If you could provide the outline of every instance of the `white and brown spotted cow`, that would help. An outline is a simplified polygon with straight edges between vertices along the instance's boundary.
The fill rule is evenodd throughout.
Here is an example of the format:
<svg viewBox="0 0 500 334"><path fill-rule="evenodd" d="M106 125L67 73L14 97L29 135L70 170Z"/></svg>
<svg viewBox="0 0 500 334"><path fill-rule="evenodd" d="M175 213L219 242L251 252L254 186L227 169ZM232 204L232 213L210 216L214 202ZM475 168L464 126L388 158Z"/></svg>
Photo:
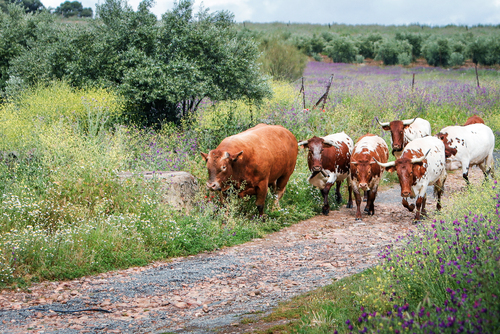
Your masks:
<svg viewBox="0 0 500 334"><path fill-rule="evenodd" d="M357 207L356 216L356 220L361 220L361 213L360 209L362 197L359 191L363 190L367 196L367 205L365 209L369 215L374 215L374 203L377 193L379 182L384 170L375 162L374 158L378 161L387 162L389 154L388 147L384 140L380 137L372 134L367 134L360 138L355 145L351 159L350 165L351 173L351 183L355 197Z"/></svg>
<svg viewBox="0 0 500 334"><path fill-rule="evenodd" d="M309 183L319 189L324 199L324 204L322 210L323 215L328 215L329 211L328 195L330 190L334 183L336 183L336 200L339 204L342 200L340 192L341 182L349 177L350 167L350 160L354 144L352 139L343 132L321 137L314 137L308 140L299 142L297 146L302 146L308 150L308 167L312 174L308 179ZM349 197L347 205L348 209L352 207L352 189L348 180L348 193Z"/></svg>
<svg viewBox="0 0 500 334"><path fill-rule="evenodd" d="M413 119L401 120L395 120L391 122L381 123L376 116L377 122L382 126L383 130L391 132L392 150L392 154L397 158L401 157L401 153L405 147L409 142L418 138L422 138L427 136L431 136L431 127L429 121L417 117Z"/></svg>
<svg viewBox="0 0 500 334"><path fill-rule="evenodd" d="M495 137L491 129L484 124L478 123L465 126L449 126L442 129L436 136L444 143L446 158L446 170L453 170L462 168L463 177L469 184L468 175L470 166L478 165L483 172L486 178L489 173L494 178L493 162L493 153L495 142Z"/></svg>
<svg viewBox="0 0 500 334"><path fill-rule="evenodd" d="M415 208L414 204L409 205L407 201L408 197L413 198L417 197L416 204L417 212L416 210L415 220L420 220L420 213L425 214L426 194L428 185L434 185L434 193L437 198L437 209L441 210L441 196L444 190L444 185L447 175L445 167L445 148L443 143L436 137L424 137L412 141L405 147L400 158L395 161L384 163L377 161L380 166L386 168L387 171L397 171L401 188L402 204L411 211Z"/></svg>

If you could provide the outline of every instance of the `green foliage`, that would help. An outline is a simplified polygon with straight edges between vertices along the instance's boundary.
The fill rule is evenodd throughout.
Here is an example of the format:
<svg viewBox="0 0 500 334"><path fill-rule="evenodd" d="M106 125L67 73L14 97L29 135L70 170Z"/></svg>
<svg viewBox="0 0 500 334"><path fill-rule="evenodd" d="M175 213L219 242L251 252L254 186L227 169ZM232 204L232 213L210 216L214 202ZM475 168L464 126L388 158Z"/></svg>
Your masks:
<svg viewBox="0 0 500 334"><path fill-rule="evenodd" d="M449 64L452 51L450 40L447 38L437 38L433 39L430 39L425 42L422 48L422 52L428 64L432 66L448 66Z"/></svg>
<svg viewBox="0 0 500 334"><path fill-rule="evenodd" d="M127 99L127 119L146 124L158 124L165 120L177 121L188 113L196 110L202 100L208 98L215 101L246 97L257 102L270 94L266 79L259 74L257 45L252 40L238 39L231 14L224 12L209 13L206 9L194 16L191 1L180 1L173 10L164 14L160 22L149 10L153 1L142 1L136 13L121 0L109 0L97 7L98 19L85 26L65 27L54 25L47 31L35 31L35 37L29 48L20 48L19 52L10 63L9 73L22 79L29 84L56 78L66 80L76 87L98 86L114 88Z"/></svg>
<svg viewBox="0 0 500 334"><path fill-rule="evenodd" d="M356 46L355 42L348 37L339 37L331 40L325 48L325 53L334 61L332 62L352 63L354 62L358 53L358 49Z"/></svg>
<svg viewBox="0 0 500 334"><path fill-rule="evenodd" d="M401 52L397 57L398 60L398 64L405 66L406 66L410 65L412 58L412 57L409 53L405 52Z"/></svg>
<svg viewBox="0 0 500 334"><path fill-rule="evenodd" d="M479 37L467 45L467 52L472 58L472 60L475 64L488 65L498 64L500 61L500 40L496 37Z"/></svg>
<svg viewBox="0 0 500 334"><path fill-rule="evenodd" d="M383 61L384 65L394 65L399 63L398 56L403 53L411 54L412 50L411 44L406 40L401 40L385 39L375 43L375 47L377 55L375 59Z"/></svg>
<svg viewBox="0 0 500 334"><path fill-rule="evenodd" d="M382 35L377 33L371 33L369 34L360 36L358 39L357 44L359 50L359 54L363 56L365 58L369 58L374 59L376 55L375 48L375 44L383 39Z"/></svg>
<svg viewBox="0 0 500 334"><path fill-rule="evenodd" d="M2 0L2 2L0 2L0 10L7 12L8 10L8 4L13 4L18 5L23 8L26 13L36 13L40 12L45 9L45 7L40 0Z"/></svg>
<svg viewBox="0 0 500 334"><path fill-rule="evenodd" d="M355 63L360 64L364 63L365 59L364 56L360 55L356 55L355 59Z"/></svg>
<svg viewBox="0 0 500 334"><path fill-rule="evenodd" d="M91 7L84 8L81 2L77 1L65 1L64 3L60 3L62 4L56 8L54 12L56 14L62 15L64 17L70 17L74 16L81 17L92 17L93 15L93 11Z"/></svg>
<svg viewBox="0 0 500 334"><path fill-rule="evenodd" d="M423 42L425 38L422 34L418 33L398 32L396 32L395 39L398 40L404 41L406 40L412 46L411 51L411 55L413 60L417 59L421 55L421 51L422 43Z"/></svg>
<svg viewBox="0 0 500 334"><path fill-rule="evenodd" d="M262 64L262 70L277 80L293 81L301 77L307 62L307 57L294 46L276 39L272 39L262 45L263 52L259 60Z"/></svg>
<svg viewBox="0 0 500 334"><path fill-rule="evenodd" d="M449 65L453 67L458 67L464 64L465 59L464 58L463 54L458 52L453 52L450 56L450 58Z"/></svg>

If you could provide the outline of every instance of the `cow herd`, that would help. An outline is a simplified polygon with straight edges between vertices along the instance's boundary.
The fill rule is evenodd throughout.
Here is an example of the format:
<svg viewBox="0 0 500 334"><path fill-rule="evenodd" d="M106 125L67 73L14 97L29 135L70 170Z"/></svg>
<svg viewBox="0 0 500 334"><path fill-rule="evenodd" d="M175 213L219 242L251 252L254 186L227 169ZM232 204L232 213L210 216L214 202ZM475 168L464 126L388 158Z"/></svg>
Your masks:
<svg viewBox="0 0 500 334"><path fill-rule="evenodd" d="M468 183L468 172L470 166L478 165L486 177L490 174L493 178L493 153L495 138L491 129L477 116L471 116L463 126L450 126L443 128L436 136L431 136L431 127L429 122L420 118L383 123L376 119L382 129L391 132L392 153L396 159L389 162L389 148L381 137L371 134L363 135L355 144L350 137L343 132L320 137L315 137L298 142L292 133L281 126L260 124L241 133L225 138L218 147L207 154L201 153L206 162L209 176L207 186L209 190L225 192L231 185L240 190L238 196L242 198L248 195L256 195L256 205L262 217L268 188L273 188L277 194L276 205L284 193L288 181L295 168L299 146L308 151L307 163L311 174L308 179L309 183L319 189L324 199L322 211L326 216L330 209L328 198L331 187L336 184L335 198L338 203L342 200L340 191L341 183L347 179L348 195L347 208L353 208L352 192L356 202L356 220L361 220L362 189L367 202L364 211L371 216L375 213L375 201L379 184L384 171L396 172L399 179L403 206L412 212L416 207L415 220L419 220L421 214L425 214L426 192L429 185L434 185L434 193L437 198L437 209L441 209L441 201L448 170L462 169L464 179ZM408 204L408 197L417 199L415 204Z"/></svg>

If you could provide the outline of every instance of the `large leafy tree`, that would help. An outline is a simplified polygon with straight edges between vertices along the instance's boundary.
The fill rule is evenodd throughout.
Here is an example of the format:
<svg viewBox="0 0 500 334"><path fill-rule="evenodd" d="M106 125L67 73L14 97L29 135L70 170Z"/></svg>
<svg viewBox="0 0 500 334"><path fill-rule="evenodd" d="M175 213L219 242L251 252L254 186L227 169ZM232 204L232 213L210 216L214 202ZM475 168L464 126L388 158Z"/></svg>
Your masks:
<svg viewBox="0 0 500 334"><path fill-rule="evenodd" d="M74 16L81 17L90 17L93 15L93 11L91 7L84 8L81 2L77 1L64 1L66 2L60 4L55 10L54 13L57 14L61 15L65 17L70 17Z"/></svg>
<svg viewBox="0 0 500 334"><path fill-rule="evenodd" d="M197 108L201 100L208 99L212 101L245 98L260 100L271 93L267 82L258 69L257 60L259 53L257 46L251 39L238 39L232 15L226 11L211 13L204 9L195 15L193 11L193 1L182 0L175 4L174 9L164 14L159 22L150 11L152 0L144 0L135 11L123 0L108 0L96 8L97 19L87 27L62 28L49 44L45 36L39 36L25 52L11 62L10 74L23 78L26 82L35 83L41 79L64 78L77 87L95 85L115 88L127 98L130 117L149 123L157 123L166 119L176 120Z"/></svg>

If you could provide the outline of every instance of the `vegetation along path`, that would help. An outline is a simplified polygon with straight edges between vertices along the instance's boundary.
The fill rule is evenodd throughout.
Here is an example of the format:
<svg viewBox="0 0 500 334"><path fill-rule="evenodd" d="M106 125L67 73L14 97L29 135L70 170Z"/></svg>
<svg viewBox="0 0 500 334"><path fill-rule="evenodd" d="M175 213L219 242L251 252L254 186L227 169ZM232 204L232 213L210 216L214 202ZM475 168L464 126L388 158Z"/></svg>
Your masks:
<svg viewBox="0 0 500 334"><path fill-rule="evenodd" d="M256 318L262 313L268 312L280 301L368 268L376 262L378 252L412 227L411 220L414 215L402 208L397 190L391 189L380 193L375 216L364 216L362 223L354 220L355 208L331 211L329 216L318 216L286 228L281 231L245 244L195 256L174 259L169 262L158 262L146 267L122 270L65 282L47 282L34 285L28 292L4 290L0 295L0 333L150 333L177 332L181 333L246 332L257 324L241 324L252 322L244 318ZM449 174L447 192L451 193L465 187L460 173ZM482 174L477 167L471 173L473 182L481 182ZM433 210L436 205L431 196L428 208ZM91 311L63 312L83 309Z"/></svg>

